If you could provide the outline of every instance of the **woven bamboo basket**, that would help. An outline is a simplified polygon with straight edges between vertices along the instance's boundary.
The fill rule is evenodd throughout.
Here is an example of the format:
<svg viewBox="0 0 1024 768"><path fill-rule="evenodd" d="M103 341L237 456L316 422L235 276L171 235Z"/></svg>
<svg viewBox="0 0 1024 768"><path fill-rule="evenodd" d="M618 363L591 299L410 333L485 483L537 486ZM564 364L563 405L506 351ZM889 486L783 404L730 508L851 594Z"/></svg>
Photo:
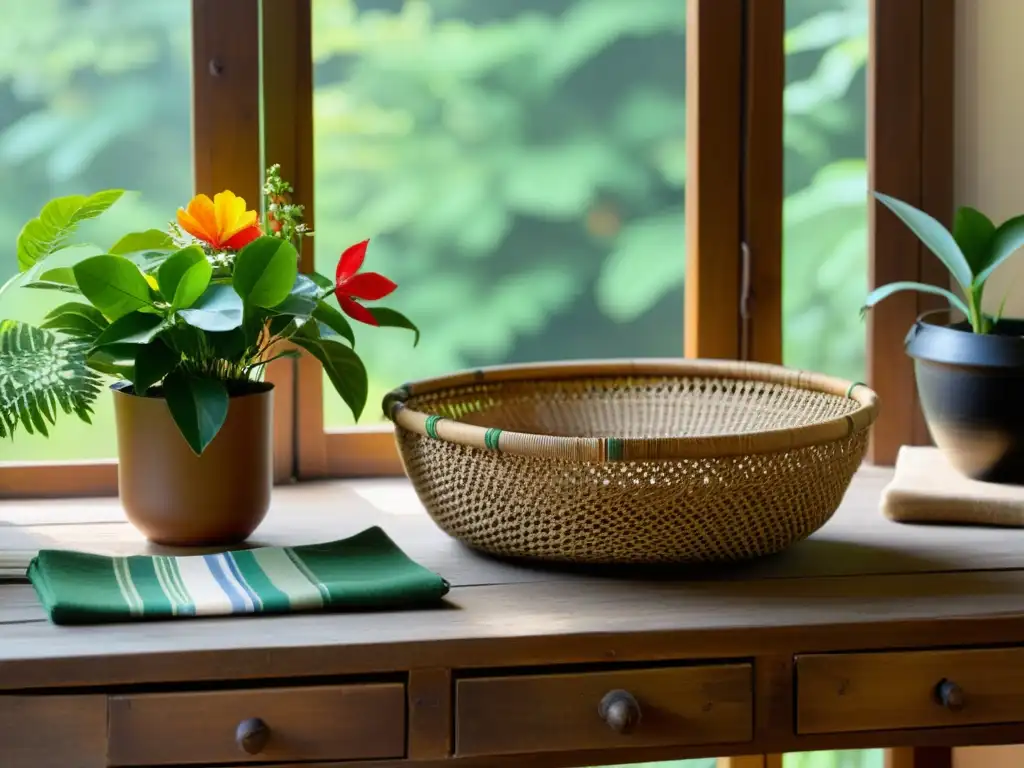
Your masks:
<svg viewBox="0 0 1024 768"><path fill-rule="evenodd" d="M441 529L474 548L497 555L577 563L692 563L739 560L776 552L814 532L833 515L863 457L877 408L875 393L865 385L770 365L727 361L645 360L515 366L479 370L409 384L387 395L383 407L396 426L396 436L404 467L426 509Z"/></svg>

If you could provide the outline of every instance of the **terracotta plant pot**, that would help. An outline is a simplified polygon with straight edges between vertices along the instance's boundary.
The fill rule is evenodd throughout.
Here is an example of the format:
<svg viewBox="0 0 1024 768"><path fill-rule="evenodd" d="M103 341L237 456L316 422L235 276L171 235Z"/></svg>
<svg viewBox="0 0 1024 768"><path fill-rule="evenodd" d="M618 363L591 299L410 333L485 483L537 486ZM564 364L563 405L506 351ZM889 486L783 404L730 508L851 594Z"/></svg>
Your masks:
<svg viewBox="0 0 1024 768"><path fill-rule="evenodd" d="M1001 320L989 334L974 334L966 323L938 324L930 322L926 315L915 323L906 340L906 352L914 359L918 393L929 430L935 442L952 466L970 478L995 483L1024 484L1024 320Z"/></svg>
<svg viewBox="0 0 1024 768"><path fill-rule="evenodd" d="M231 397L225 424L200 457L193 453L174 421L163 397L134 395L129 385L121 383L113 386L119 461L119 495L129 521L153 543L178 546L211 546L236 544L245 540L261 523L269 507L273 478L273 386L259 383L252 393Z"/></svg>

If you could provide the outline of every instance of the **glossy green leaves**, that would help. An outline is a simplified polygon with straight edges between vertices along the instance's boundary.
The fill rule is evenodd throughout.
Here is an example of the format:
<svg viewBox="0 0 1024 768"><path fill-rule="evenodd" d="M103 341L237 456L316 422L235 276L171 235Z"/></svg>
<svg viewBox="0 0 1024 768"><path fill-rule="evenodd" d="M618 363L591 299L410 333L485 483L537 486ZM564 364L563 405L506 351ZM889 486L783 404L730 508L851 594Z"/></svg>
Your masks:
<svg viewBox="0 0 1024 768"><path fill-rule="evenodd" d="M87 341L92 342L107 329L109 323L102 313L93 306L78 302L68 302L57 307L47 315L41 327L47 329L57 331Z"/></svg>
<svg viewBox="0 0 1024 768"><path fill-rule="evenodd" d="M368 391L368 384L366 371L361 360L351 348L337 340L321 336L315 323L306 323L290 339L308 351L322 364L324 370L335 389L351 410L357 421L365 407Z"/></svg>
<svg viewBox="0 0 1024 768"><path fill-rule="evenodd" d="M260 237L241 250L236 258L232 283L235 290L246 306L271 308L284 302L291 292L298 274L298 255L291 243L272 237Z"/></svg>
<svg viewBox="0 0 1024 768"><path fill-rule="evenodd" d="M172 311L189 308L198 301L209 286L213 271L212 267L200 246L191 246L176 252L159 266L156 276L160 291L164 298L170 302Z"/></svg>
<svg viewBox="0 0 1024 768"><path fill-rule="evenodd" d="M156 338L138 349L135 356L134 367L133 387L136 394L145 395L149 389L170 373L177 366L181 359L181 355L160 338Z"/></svg>
<svg viewBox="0 0 1024 768"><path fill-rule="evenodd" d="M377 322L379 327L389 327L400 328L412 331L414 334L414 339L413 346L417 346L420 338L420 332L417 326L410 321L405 315L395 310L384 307L369 307L369 311Z"/></svg>
<svg viewBox="0 0 1024 768"><path fill-rule="evenodd" d="M897 215L907 226L942 262L960 286L966 288L972 283L973 273L967 259L951 233L939 222L931 216L902 201L877 192L875 197Z"/></svg>
<svg viewBox="0 0 1024 768"><path fill-rule="evenodd" d="M169 234L155 229L151 229L146 231L127 234L121 238L109 249L108 253L116 255L124 255L152 251L172 249L174 244Z"/></svg>
<svg viewBox="0 0 1024 768"><path fill-rule="evenodd" d="M111 320L115 320L129 313L152 305L150 288L145 278L136 265L125 257L110 255L100 255L83 260L74 266L73 271L79 288L88 301Z"/></svg>
<svg viewBox="0 0 1024 768"><path fill-rule="evenodd" d="M212 378L201 377L176 369L164 378L163 393L172 416L189 446L195 454L200 455L215 437L227 417L229 405L228 392L223 382Z"/></svg>
<svg viewBox="0 0 1024 768"><path fill-rule="evenodd" d="M991 330L992 320L982 310L982 300L986 281L997 268L1024 245L1024 216L1009 219L997 228L985 214L971 207L962 207L956 212L952 233L932 217L908 204L877 192L875 197L900 218L907 226L942 262L963 292L965 300L945 288L910 282L902 282L881 286L870 293L865 303L867 308L900 291L910 290L931 293L946 298L950 306L966 315L975 333L986 333Z"/></svg>
<svg viewBox="0 0 1024 768"><path fill-rule="evenodd" d="M229 331L241 327L243 319L243 302L230 284L216 284L209 287L191 308L179 311L179 316L188 324L201 330L215 332Z"/></svg>
<svg viewBox="0 0 1024 768"><path fill-rule="evenodd" d="M871 308L884 299L898 292L905 291L911 291L922 292L940 296L946 299L952 307L962 312L965 316L969 316L969 309L961 298L948 289L937 286L911 281L900 281L882 286L870 293L865 301L865 310Z"/></svg>

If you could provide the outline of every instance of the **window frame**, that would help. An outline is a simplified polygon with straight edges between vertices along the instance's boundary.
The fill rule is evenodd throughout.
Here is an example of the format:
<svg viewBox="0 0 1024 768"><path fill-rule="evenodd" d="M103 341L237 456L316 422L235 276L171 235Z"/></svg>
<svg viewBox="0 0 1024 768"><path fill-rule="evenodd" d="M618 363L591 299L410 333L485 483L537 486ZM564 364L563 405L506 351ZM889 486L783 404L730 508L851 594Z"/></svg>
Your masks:
<svg viewBox="0 0 1024 768"><path fill-rule="evenodd" d="M687 146L685 324L684 356L782 362L782 100L785 66L783 46L785 0L687 0ZM261 200L261 172L267 159L280 164L315 230L313 186L313 67L311 51L311 0L193 0L193 160L197 190L231 188L247 199ZM954 0L904 0L896 4L871 0L868 112L869 186L900 197L948 223L953 209L953 126ZM401 475L402 467L388 427L329 430L323 426L323 371L314 359L304 356L269 364L266 378L275 385L274 466L278 483L334 476ZM906 293L892 297L869 314L867 325L868 380L886 406L876 425L868 460L891 465L900 445L929 442L917 400L912 364L902 351L902 335L891 328L908 328L919 313L936 306L931 297ZM87 462L9 463L0 466L0 497L114 495L117 491L117 460ZM947 284L942 268L894 217L869 204L869 286L897 280ZM302 271L313 271L314 237L303 244ZM273 47L262 45L272 32Z"/></svg>
<svg viewBox="0 0 1024 768"><path fill-rule="evenodd" d="M952 222L954 202L954 118L955 0L870 0L870 50L868 70L868 146L869 188L897 197L929 213L948 227ZM902 291L876 306L867 316L867 380L878 394L883 408L873 430L867 460L876 465L893 465L901 445L926 445L931 443L920 407L912 362L903 349L904 335L921 313L944 306L940 298L920 293ZM943 266L896 217L873 202L869 204L869 289L903 279L948 287L951 281Z"/></svg>
<svg viewBox="0 0 1024 768"><path fill-rule="evenodd" d="M781 267L783 0L687 0L686 82L687 100L686 274L684 292L684 355L688 357L739 358L745 346L751 359L781 361ZM297 478L402 475L402 467L390 427L335 430L324 427L322 371L306 356L298 361ZM313 126L311 113L299 116L299 146L312 153ZM291 5L303 28L307 28L311 0L299 0ZM740 319L743 287L764 299L750 303L745 322ZM752 206L746 201L765 195L766 205ZM756 251L760 264L753 270L748 256ZM300 202L313 209L311 189ZM759 131L753 131L750 115L757 116ZM745 344L745 329L757 328ZM755 67L750 57L753 51L760 57Z"/></svg>

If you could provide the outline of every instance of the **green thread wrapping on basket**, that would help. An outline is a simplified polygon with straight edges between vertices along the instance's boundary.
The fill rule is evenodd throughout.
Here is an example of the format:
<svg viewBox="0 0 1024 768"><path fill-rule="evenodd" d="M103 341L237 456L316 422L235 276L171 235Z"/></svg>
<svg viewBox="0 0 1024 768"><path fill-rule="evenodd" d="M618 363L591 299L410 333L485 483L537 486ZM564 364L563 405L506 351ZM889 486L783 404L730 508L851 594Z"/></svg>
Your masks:
<svg viewBox="0 0 1024 768"><path fill-rule="evenodd" d="M617 438L607 438L605 446L606 448L606 458L610 461L619 461L622 459L624 446L623 439Z"/></svg>
<svg viewBox="0 0 1024 768"><path fill-rule="evenodd" d="M846 392L846 399L852 399L852 393L854 389L858 386L867 386L861 382L852 382Z"/></svg>
<svg viewBox="0 0 1024 768"><path fill-rule="evenodd" d="M495 428L489 428L485 433L484 439L485 445L488 449L498 451L500 450L499 441L502 430Z"/></svg>
<svg viewBox="0 0 1024 768"><path fill-rule="evenodd" d="M439 439L437 431L437 425L441 418L440 416L432 415L427 417L425 424L425 430L428 436L434 439Z"/></svg>

